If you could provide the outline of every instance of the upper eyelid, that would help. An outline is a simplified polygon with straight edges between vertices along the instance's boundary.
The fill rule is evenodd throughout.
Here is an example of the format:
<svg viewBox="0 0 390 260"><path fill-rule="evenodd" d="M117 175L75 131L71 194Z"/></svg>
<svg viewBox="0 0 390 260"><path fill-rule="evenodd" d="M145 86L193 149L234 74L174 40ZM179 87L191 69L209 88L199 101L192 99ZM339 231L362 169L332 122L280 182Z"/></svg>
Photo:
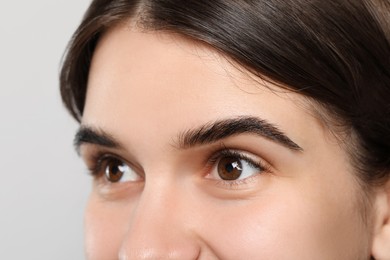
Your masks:
<svg viewBox="0 0 390 260"><path fill-rule="evenodd" d="M266 161L260 157L256 155L254 155L250 152L244 151L243 150L227 148L225 146L225 148L219 151L215 152L212 158L216 158L217 159L223 156L236 156L244 160L246 160L250 162L251 163L260 164L264 164L262 163ZM257 159L250 158L253 156L257 158Z"/></svg>
<svg viewBox="0 0 390 260"><path fill-rule="evenodd" d="M86 161L96 160L98 157L111 156L117 159L121 160L127 164L131 165L133 167L138 169L142 169L141 165L137 163L137 161L134 156L133 156L125 150L114 148L89 143L85 143L80 147L82 147L81 152L80 154L83 160Z"/></svg>

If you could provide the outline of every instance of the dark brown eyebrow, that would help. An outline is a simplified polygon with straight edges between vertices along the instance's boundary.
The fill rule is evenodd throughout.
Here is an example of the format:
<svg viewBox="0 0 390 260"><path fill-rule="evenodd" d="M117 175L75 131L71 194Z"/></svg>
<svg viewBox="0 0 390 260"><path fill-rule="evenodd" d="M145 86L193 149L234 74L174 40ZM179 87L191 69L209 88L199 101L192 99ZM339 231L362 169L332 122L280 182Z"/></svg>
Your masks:
<svg viewBox="0 0 390 260"><path fill-rule="evenodd" d="M74 140L74 145L77 152L81 151L80 150L81 145L89 143L90 144L95 144L101 146L112 148L121 148L121 146L118 141L116 141L114 137L100 129L95 128L93 127L82 125L78 130L76 133Z"/></svg>
<svg viewBox="0 0 390 260"><path fill-rule="evenodd" d="M206 144L214 143L225 138L245 133L257 135L282 145L285 147L295 151L304 151L301 147L293 141L274 125L265 120L254 117L238 117L236 118L231 118L204 124L197 128L188 130L178 135L177 144L178 148L185 149ZM106 147L119 149L122 147L118 141L111 135L100 129L84 125L80 127L75 136L74 141L75 149L79 152L81 145L88 143Z"/></svg>
<svg viewBox="0 0 390 260"><path fill-rule="evenodd" d="M247 133L250 134L254 134L275 142L284 146L285 147L295 151L303 151L302 148L288 137L279 129L274 125L262 119L255 117L243 116L241 117L225 119L203 125L195 129L191 129L180 134L177 143L179 148L184 149L200 145L217 142L222 139L236 135Z"/></svg>

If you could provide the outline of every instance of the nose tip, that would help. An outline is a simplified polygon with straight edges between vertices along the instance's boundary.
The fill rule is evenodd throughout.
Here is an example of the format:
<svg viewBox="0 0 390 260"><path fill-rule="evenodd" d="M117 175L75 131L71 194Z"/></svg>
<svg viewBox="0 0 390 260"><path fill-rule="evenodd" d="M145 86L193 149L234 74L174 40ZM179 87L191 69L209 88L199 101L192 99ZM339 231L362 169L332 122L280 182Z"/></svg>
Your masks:
<svg viewBox="0 0 390 260"><path fill-rule="evenodd" d="M129 260L138 259L142 260L159 259L171 259L190 260L197 259L200 253L200 249L195 239L190 236L191 235L180 234L174 230L174 227L170 228L162 227L162 228L155 225L150 225L147 230L141 226L137 226L135 230L129 231L129 235L123 244L119 256L119 260Z"/></svg>

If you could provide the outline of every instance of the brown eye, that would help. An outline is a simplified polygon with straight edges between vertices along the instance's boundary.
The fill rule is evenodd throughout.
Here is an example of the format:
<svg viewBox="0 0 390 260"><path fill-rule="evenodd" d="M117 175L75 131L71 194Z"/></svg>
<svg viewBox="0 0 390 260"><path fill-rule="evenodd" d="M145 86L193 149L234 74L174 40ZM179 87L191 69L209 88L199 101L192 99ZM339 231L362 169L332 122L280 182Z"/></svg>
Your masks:
<svg viewBox="0 0 390 260"><path fill-rule="evenodd" d="M113 183L121 181L132 180L136 180L138 176L131 170L127 164L120 160L115 158L109 158L111 159L107 160L105 171L105 175L108 181Z"/></svg>
<svg viewBox="0 0 390 260"><path fill-rule="evenodd" d="M242 172L242 166L241 159L238 158L233 156L227 156L229 157L224 157L219 160L217 168L219 177L224 180L235 180L239 178L241 176Z"/></svg>

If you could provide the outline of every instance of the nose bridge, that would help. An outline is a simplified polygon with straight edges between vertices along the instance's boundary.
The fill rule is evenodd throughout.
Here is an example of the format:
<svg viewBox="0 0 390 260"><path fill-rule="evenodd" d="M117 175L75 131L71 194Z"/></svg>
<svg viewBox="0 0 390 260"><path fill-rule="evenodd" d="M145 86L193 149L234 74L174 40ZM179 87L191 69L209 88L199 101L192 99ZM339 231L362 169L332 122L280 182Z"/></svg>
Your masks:
<svg viewBox="0 0 390 260"><path fill-rule="evenodd" d="M191 204L186 199L185 189L181 188L172 181L162 178L149 182L146 181L144 189L138 203L129 219L130 225L122 246L120 254L120 259L196 259L199 254L200 249L196 237L191 228L188 220L188 216L191 210Z"/></svg>

